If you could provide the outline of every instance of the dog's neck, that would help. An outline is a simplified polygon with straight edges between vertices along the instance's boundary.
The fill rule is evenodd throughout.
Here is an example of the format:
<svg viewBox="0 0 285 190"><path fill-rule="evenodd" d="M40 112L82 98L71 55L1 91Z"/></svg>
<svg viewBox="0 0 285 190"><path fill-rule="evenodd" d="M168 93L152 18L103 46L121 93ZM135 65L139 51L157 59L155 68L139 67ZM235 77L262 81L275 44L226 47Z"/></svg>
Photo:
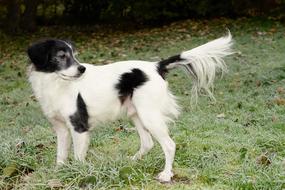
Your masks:
<svg viewBox="0 0 285 190"><path fill-rule="evenodd" d="M30 82L34 91L37 89L42 88L46 88L50 87L55 88L64 88L68 87L71 83L70 81L62 79L62 78L58 76L59 75L53 72L52 73L48 73L37 71L33 65L30 65L28 68L27 74Z"/></svg>

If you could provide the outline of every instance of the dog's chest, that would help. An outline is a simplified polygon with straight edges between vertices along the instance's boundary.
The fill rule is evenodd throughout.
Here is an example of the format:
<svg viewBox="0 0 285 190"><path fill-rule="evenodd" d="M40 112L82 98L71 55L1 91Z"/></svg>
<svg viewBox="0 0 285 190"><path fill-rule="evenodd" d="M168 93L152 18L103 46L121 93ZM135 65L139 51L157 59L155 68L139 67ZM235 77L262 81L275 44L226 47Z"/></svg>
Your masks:
<svg viewBox="0 0 285 190"><path fill-rule="evenodd" d="M66 104L67 99L66 95L62 94L64 92L60 93L62 91L57 91L59 93L55 93L56 91L48 91L50 92L43 93L42 92L38 98L43 110L48 117L52 117L56 116L59 117L63 117L63 112L65 112L67 103Z"/></svg>
<svg viewBox="0 0 285 190"><path fill-rule="evenodd" d="M76 106L75 102L76 98L75 93L74 93L69 89L70 87L61 83L56 82L56 80L47 79L38 77L33 78L31 75L30 80L34 93L40 104L45 115L50 118L57 117L61 117L63 120L66 115L70 115L75 112L76 108Z"/></svg>

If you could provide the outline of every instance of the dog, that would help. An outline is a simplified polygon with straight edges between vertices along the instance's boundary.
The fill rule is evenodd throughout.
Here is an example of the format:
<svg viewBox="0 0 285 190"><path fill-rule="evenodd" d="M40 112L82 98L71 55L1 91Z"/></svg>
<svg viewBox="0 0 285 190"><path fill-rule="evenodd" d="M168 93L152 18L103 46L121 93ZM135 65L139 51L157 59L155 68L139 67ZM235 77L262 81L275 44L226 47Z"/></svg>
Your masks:
<svg viewBox="0 0 285 190"><path fill-rule="evenodd" d="M30 62L29 81L36 97L41 106L44 114L52 125L57 136L57 164L62 164L67 160L70 144L70 134L73 140L74 156L76 160L84 161L86 156L89 143L89 134L91 129L100 123L116 119L122 114L126 114L133 122L140 138L140 147L138 151L131 159L139 159L153 148L153 138L160 144L165 156L165 165L163 171L158 174L157 179L161 182L169 182L173 176L172 167L175 154L175 144L169 135L167 124L178 116L179 110L175 96L169 91L165 75L171 70L178 67L184 68L187 74L193 78L192 96L196 98L201 90L206 91L213 98L211 90L217 69L225 72L226 66L223 58L233 53L231 47L233 43L230 32L228 35L209 42L205 44L158 62L138 61L123 61L105 65L96 65L81 63L75 57L76 52L74 46L69 42L63 40L53 39L41 40L29 46L27 52Z"/></svg>

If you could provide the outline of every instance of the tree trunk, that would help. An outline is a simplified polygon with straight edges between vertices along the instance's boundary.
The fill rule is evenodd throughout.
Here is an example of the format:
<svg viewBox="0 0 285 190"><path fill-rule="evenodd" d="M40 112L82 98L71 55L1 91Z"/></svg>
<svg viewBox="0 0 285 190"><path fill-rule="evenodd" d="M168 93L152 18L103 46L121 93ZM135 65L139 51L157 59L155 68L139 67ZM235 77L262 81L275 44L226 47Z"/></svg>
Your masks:
<svg viewBox="0 0 285 190"><path fill-rule="evenodd" d="M27 31L32 32L36 30L36 22L37 8L39 4L39 0L24 0L25 9L23 14L22 23L22 28Z"/></svg>
<svg viewBox="0 0 285 190"><path fill-rule="evenodd" d="M20 28L20 5L18 1L19 0L8 0L6 1L7 5L7 11L6 24L7 28L6 29L8 33L12 33L13 34L18 32Z"/></svg>

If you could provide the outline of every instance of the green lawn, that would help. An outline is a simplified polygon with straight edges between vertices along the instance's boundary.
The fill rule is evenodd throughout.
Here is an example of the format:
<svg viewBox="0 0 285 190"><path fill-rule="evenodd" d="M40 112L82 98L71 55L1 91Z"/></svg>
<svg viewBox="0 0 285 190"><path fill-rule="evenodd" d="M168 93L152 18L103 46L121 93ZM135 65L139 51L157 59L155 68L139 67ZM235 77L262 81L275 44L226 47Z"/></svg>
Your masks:
<svg viewBox="0 0 285 190"><path fill-rule="evenodd" d="M220 19L208 21L183 21L159 28L123 32L99 27L62 27L42 28L35 34L10 37L0 33L0 158L0 189L49 189L53 187L59 189L122 189L285 189L285 165L283 161L285 157L285 26L275 21L248 19L232 20ZM69 164L59 168L55 168L56 140L50 125L44 117L27 81L26 70L28 63L25 51L29 43L44 37L57 37L74 41L79 51L79 61L100 64L132 59L155 60L177 54L183 50L189 49L226 34L226 28L230 29L235 41L235 49L240 52L226 59L229 72L215 82L215 95L217 102L213 103L206 97L200 97L197 107L190 107L191 80L180 70L170 72L167 79L174 94L178 96L182 111L178 120L170 128L171 134L177 144L177 150L174 165L175 178L171 184L160 184L154 179L163 166L164 158L161 148L156 144L155 148L140 161L130 161L128 157L134 154L139 147L138 135L132 129L132 124L126 119L100 126L93 131L91 144L85 165L74 161L71 155Z"/></svg>

